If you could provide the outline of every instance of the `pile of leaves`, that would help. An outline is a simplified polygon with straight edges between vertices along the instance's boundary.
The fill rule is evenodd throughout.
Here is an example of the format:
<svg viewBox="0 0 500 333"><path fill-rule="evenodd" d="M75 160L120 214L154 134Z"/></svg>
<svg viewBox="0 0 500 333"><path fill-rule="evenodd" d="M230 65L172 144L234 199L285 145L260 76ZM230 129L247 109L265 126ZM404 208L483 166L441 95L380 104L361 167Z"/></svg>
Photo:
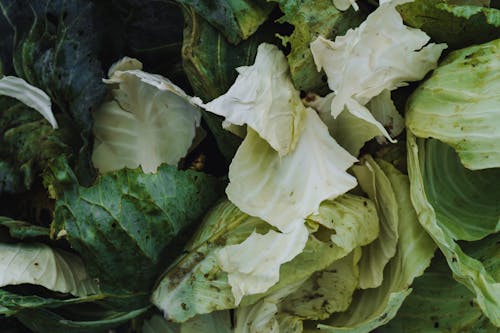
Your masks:
<svg viewBox="0 0 500 333"><path fill-rule="evenodd" d="M178 333L447 332L497 332L500 323L500 3L495 0L357 0L95 0L0 0L0 275L0 326L3 332L99 333L104 332Z"/></svg>

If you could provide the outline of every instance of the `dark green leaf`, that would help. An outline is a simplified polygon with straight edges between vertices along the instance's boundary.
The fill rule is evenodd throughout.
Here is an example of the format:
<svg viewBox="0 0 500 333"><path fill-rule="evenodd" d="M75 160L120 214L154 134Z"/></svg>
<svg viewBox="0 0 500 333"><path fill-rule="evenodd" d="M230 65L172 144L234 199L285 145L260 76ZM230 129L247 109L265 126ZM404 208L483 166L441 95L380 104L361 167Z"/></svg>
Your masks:
<svg viewBox="0 0 500 333"><path fill-rule="evenodd" d="M432 38L433 42L440 43L444 42L448 44L450 50L462 48L470 45L483 43L500 37L499 18L500 14L500 10L492 8L487 8L480 6L475 6L469 1L454 1L452 6L451 1L445 0L416 0L416 1L399 6L398 9L407 25L423 30Z"/></svg>
<svg viewBox="0 0 500 333"><path fill-rule="evenodd" d="M189 228L196 225L207 210L221 194L223 185L217 178L193 171L179 171L174 167L165 165L160 167L156 174L144 174L139 169L133 170L125 169L99 177L94 185L88 188L78 187L69 171L60 165L54 168L54 176L61 184L66 183L64 195L57 201L53 229L55 235L61 233L65 234L72 247L83 257L90 275L99 279L103 291L121 294L149 292L158 276L180 252L189 232Z"/></svg>
<svg viewBox="0 0 500 333"><path fill-rule="evenodd" d="M18 76L46 92L50 97L54 106L56 115L64 114L73 122L77 131L72 134L81 141L75 166L76 173L82 182L88 184L95 177L90 161L90 132L92 124L91 113L104 96L105 88L101 80L103 76L100 63L97 57L99 32L95 30L95 20L92 2L81 0L72 1L56 0L0 0L0 30L8 46L0 49L0 54L5 70L5 74Z"/></svg>
<svg viewBox="0 0 500 333"><path fill-rule="evenodd" d="M274 5L264 0L175 0L183 5L191 6L200 15L222 32L229 42L236 44L250 37L267 18L273 9Z"/></svg>

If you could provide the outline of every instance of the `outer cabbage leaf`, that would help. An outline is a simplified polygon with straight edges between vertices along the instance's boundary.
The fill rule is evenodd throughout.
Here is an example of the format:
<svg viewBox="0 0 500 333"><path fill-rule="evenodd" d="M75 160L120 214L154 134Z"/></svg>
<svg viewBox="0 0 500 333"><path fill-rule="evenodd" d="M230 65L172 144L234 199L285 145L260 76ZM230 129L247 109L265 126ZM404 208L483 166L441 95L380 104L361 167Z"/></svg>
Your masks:
<svg viewBox="0 0 500 333"><path fill-rule="evenodd" d="M0 288L8 285L31 284L40 285L51 290L63 293L70 293L76 296L85 296L98 293L99 289L97 283L88 276L84 265L80 258L67 252L53 249L45 244L37 243L28 243L8 244L0 243L0 251L2 254L0 257Z"/></svg>
<svg viewBox="0 0 500 333"><path fill-rule="evenodd" d="M219 196L223 185L214 177L195 171L179 171L174 167L162 165L156 174L145 174L138 170L125 169L99 177L95 185L88 188L78 186L72 174L62 165L54 165L54 175L64 187L61 195L56 204L54 221L52 227L53 234L67 238L73 249L80 253L91 276L99 279L103 292L144 296L150 291L158 275L181 251L180 245L186 240L188 228L194 226Z"/></svg>
<svg viewBox="0 0 500 333"><path fill-rule="evenodd" d="M423 276L417 278L412 286L413 291L405 301L399 310L395 318L376 332L383 333L398 333L402 332L409 333L432 332L474 332L493 333L498 331L482 313L474 300L474 295L464 286L453 280L444 257L440 256L434 259L430 267Z"/></svg>
<svg viewBox="0 0 500 333"><path fill-rule="evenodd" d="M342 112L335 119L331 113L331 103L336 93L331 93L323 97L321 97L314 94L308 94L304 99L306 105L315 109L324 123L328 127L330 135L345 149L354 156L358 156L361 149L367 141L372 139L380 134L380 130L373 124L360 118L359 118L348 112Z"/></svg>
<svg viewBox="0 0 500 333"><path fill-rule="evenodd" d="M154 315L143 323L142 333L197 333L201 332L208 333L229 333L233 332L231 326L231 320L229 311L220 311L207 314L199 315L181 324L169 322L159 315Z"/></svg>
<svg viewBox="0 0 500 333"><path fill-rule="evenodd" d="M100 51L99 39L103 36L103 29L97 25L94 4L88 1L80 0L70 2L61 0L1 0L0 5L1 10L0 29L4 34L0 55L5 75L12 75L22 78L32 85L44 91L51 99L55 116L60 123L59 115L64 115L72 129L72 141L78 142L73 149L75 159L71 163L79 180L86 185L91 183L95 175L90 160L90 141L92 122L91 111L98 106L105 94L105 88L101 81L103 75L98 55Z"/></svg>
<svg viewBox="0 0 500 333"><path fill-rule="evenodd" d="M475 171L470 171L462 166L452 148L436 140L426 139L417 139L409 130L407 134L408 144L408 163L411 188L412 202L418 214L420 222L437 244L445 256L456 280L462 283L476 295L476 301L484 313L496 326L500 326L500 283L498 274L492 274L485 267L485 257L475 258L467 254L456 240L480 240L488 235L499 231L500 201L500 191L497 185L500 174L500 168Z"/></svg>
<svg viewBox="0 0 500 333"><path fill-rule="evenodd" d="M249 38L266 19L273 9L274 5L263 0L217 0L213 1L205 0L200 1L190 0L175 0L179 3L192 6L197 13L203 17L223 33L229 42L236 44L243 40Z"/></svg>
<svg viewBox="0 0 500 333"><path fill-rule="evenodd" d="M398 9L407 25L420 29L426 32L434 41L447 43L451 49L459 49L471 45L484 43L500 37L499 20L500 10L496 8L488 8L479 1L463 0L450 1L446 0L416 0L398 7Z"/></svg>
<svg viewBox="0 0 500 333"><path fill-rule="evenodd" d="M388 140L393 141L386 129L378 122L364 105L385 90L392 90L405 85L407 81L417 81L422 79L426 73L436 67L437 61L445 45L427 44L430 39L424 32L406 27L395 7L400 1L394 1L381 4L358 28L348 31L345 36L337 37L334 42L321 37L311 43L311 50L318 69L324 68L328 78L328 85L336 94L332 101L332 113L334 117L338 116L345 108L354 115L375 125Z"/></svg>
<svg viewBox="0 0 500 333"><path fill-rule="evenodd" d="M474 46L453 52L443 61L430 78L417 88L408 101L406 114L407 120L407 126L416 136L427 138L431 137L447 143L455 149L459 156L463 165L471 170L500 167L500 118L498 114L498 105L500 105L500 80L498 76L500 69L500 38L488 43Z"/></svg>
<svg viewBox="0 0 500 333"><path fill-rule="evenodd" d="M343 13L336 9L332 4L332 0L272 0L278 2L281 10L284 14L278 22L283 23L285 22L293 25L294 29L290 36L282 36L283 43L289 43L291 50L287 56L290 67L291 76L295 86L299 90L306 91L319 90L324 91L326 87L326 82L322 78L322 74L317 72L309 45L318 35L331 39L338 35L343 35L350 28L358 26L367 15L362 11L356 12L352 10Z"/></svg>
<svg viewBox="0 0 500 333"><path fill-rule="evenodd" d="M160 164L165 163L172 165L177 165L180 159L186 155L193 142L196 132L196 127L200 125L201 115L199 109L194 104L194 99L188 96L178 87L162 76L151 74L141 71L142 65L138 60L134 63L131 61L126 64L114 65L110 71L110 79L104 81L112 86L111 91L115 100L103 104L94 114L95 123L94 130L96 142L91 160L101 173L117 170L125 167L136 168L140 165L144 172L155 172Z"/></svg>
<svg viewBox="0 0 500 333"><path fill-rule="evenodd" d="M239 75L229 90L223 95L208 103L203 105L205 109L216 114L224 116L226 121L235 125L242 125L246 124L267 141L272 148L279 152L280 156L284 156L294 149L300 137L305 108L301 102L299 93L294 87L289 76L288 64L284 55L275 45L264 43L259 45L255 62L252 66L246 66L237 68Z"/></svg>
<svg viewBox="0 0 500 333"><path fill-rule="evenodd" d="M49 96L41 90L31 85L24 80L23 79L11 76L9 76L0 78L0 95L3 95L15 98L23 103L39 112L51 125L54 129L57 128L57 122L51 110L51 102Z"/></svg>
<svg viewBox="0 0 500 333"><path fill-rule="evenodd" d="M386 266L381 285L376 288L361 290L356 293L350 306L345 312L337 314L318 326L321 331L332 332L369 332L386 323L394 317L404 300L411 292L410 286L414 278L421 275L429 265L435 249L435 244L418 222L416 213L410 200L410 186L408 178L388 163L381 160L376 160L379 167L374 176L380 177L382 172L389 181L396 198L396 203L391 198L387 199L387 191L377 191L377 197L380 206L391 205L397 205L398 221L398 232L399 236L396 253ZM363 269L361 261L359 270Z"/></svg>
<svg viewBox="0 0 500 333"><path fill-rule="evenodd" d="M355 179L344 171L357 161L330 137L327 129L313 109L307 109L304 119L303 132L294 151L282 157L255 132L249 129L246 137L236 154L234 159L230 166L229 175L230 182L226 190L229 199L243 211L251 215L259 217L282 231L294 230L298 224L302 224L304 219L317 211L321 202L327 199L332 199L352 189L356 184Z"/></svg>
<svg viewBox="0 0 500 333"><path fill-rule="evenodd" d="M187 253L178 259L167 271L152 296L153 303L163 310L167 319L177 322L182 322L196 315L235 307L235 301L227 275L217 263L217 251L227 245L240 244L255 231L263 235L272 228L263 221L242 212L229 201L224 201L212 209L190 243L186 247ZM359 231L344 239L336 238L338 245L329 241L323 242L310 235L305 249L291 261L281 265L279 274L280 280L265 293L243 297L240 306L250 306L270 294L306 279L316 271L324 269L334 261L345 256L355 248L369 243L377 237L378 221L373 203L368 199L345 195L332 202L324 202L320 208L320 214L310 218L309 225L334 221L330 226L341 232L351 230Z"/></svg>
<svg viewBox="0 0 500 333"><path fill-rule="evenodd" d="M380 219L380 230L378 238L372 243L363 248L363 254L360 264L360 270L359 285L361 289L373 288L381 286L384 275L384 268L386 265L396 253L399 235L399 220L398 203L395 190L390 180L378 164L369 155L362 159L362 165L357 165L353 167L353 171L357 178L360 185L364 192L368 194L369 198L375 202Z"/></svg>

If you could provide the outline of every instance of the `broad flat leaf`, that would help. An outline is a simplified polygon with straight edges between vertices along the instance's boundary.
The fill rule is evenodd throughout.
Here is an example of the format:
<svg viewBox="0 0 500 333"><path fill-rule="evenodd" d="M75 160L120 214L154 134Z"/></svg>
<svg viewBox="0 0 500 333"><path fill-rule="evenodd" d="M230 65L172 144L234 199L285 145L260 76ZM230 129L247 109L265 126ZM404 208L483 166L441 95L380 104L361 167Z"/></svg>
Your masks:
<svg viewBox="0 0 500 333"><path fill-rule="evenodd" d="M417 0L397 7L407 25L423 30L435 41L441 43L447 43L451 50L458 49L475 44L479 44L500 38L499 20L500 10L495 8L485 8L480 3L468 0L453 1L453 4L446 0Z"/></svg>
<svg viewBox="0 0 500 333"><path fill-rule="evenodd" d="M70 2L62 0L1 0L0 7L2 16L0 30L4 32L7 46L0 51L0 57L4 67L4 74L17 76L45 92L51 99L55 116L59 120L59 115L64 114L71 124L74 138L78 143L74 148L75 160L72 164L81 183L88 184L94 179L94 173L90 162L89 139L92 123L91 112L101 101L105 93L105 88L101 81L102 75L101 65L97 57L99 52L99 41L102 31L98 30L92 2L80 0Z"/></svg>
<svg viewBox="0 0 500 333"><path fill-rule="evenodd" d="M234 83L225 94L202 106L208 111L225 117L225 122L236 125L247 125L258 133L260 137L267 141L272 148L278 152L280 156L285 156L294 149L300 137L302 131L305 108L301 102L299 93L294 87L289 75L288 64L284 55L275 45L264 43L259 45L254 64L250 66L237 67L239 75Z"/></svg>
<svg viewBox="0 0 500 333"><path fill-rule="evenodd" d="M49 96L41 90L31 85L24 80L13 76L7 76L0 79L0 95L2 95L15 98L23 103L39 112L51 125L54 129L57 128L57 122L51 110L51 102Z"/></svg>
<svg viewBox="0 0 500 333"><path fill-rule="evenodd" d="M187 153L193 142L196 133L196 129L200 124L201 114L193 98L186 95L184 91L162 76L144 72L140 62L128 59L112 66L110 70L110 78L104 81L110 86L114 100L103 104L94 114L94 133L96 141L92 157L92 162L101 173L122 169L123 167L134 168L141 166L143 171L148 173L155 172L159 165L163 163L176 166Z"/></svg>
<svg viewBox="0 0 500 333"><path fill-rule="evenodd" d="M481 312L474 299L474 295L464 286L454 280L443 257L439 256L432 263L424 275L416 279L412 287L413 291L405 301L392 321L377 330L378 333L398 333L402 332L413 333L430 332L434 333L447 332L474 332L493 333L498 331Z"/></svg>
<svg viewBox="0 0 500 333"><path fill-rule="evenodd" d="M368 194L368 197L375 202L380 220L380 230L378 238L372 243L363 248L363 255L360 262L360 271L359 284L361 289L373 288L381 286L384 275L384 268L386 265L396 253L399 235L398 231L399 227L398 203L396 194L391 182L379 165L368 155L361 159L362 165L357 165L353 167L353 171L363 191Z"/></svg>
<svg viewBox="0 0 500 333"><path fill-rule="evenodd" d="M65 186L63 194L56 204L55 215L52 227L54 235L63 234L70 243L73 249L80 253L92 277L98 278L104 291L122 293L145 293L150 291L157 276L181 250L180 246L186 239L188 229L196 225L205 212L220 195L222 184L214 177L195 171L180 171L173 167L164 165L159 168L156 174L145 174L138 170L125 169L99 177L94 185L88 188L78 186L71 174L64 166L56 165L53 173Z"/></svg>
<svg viewBox="0 0 500 333"><path fill-rule="evenodd" d="M416 277L420 276L429 265L435 250L435 244L418 222L416 213L410 200L410 188L409 179L390 164L381 160L376 161L380 171L376 172L375 177L380 177L382 172L389 181L396 198L396 202L386 196L387 193L383 191L377 192L379 205L397 206L398 224L398 231L399 237L395 256L390 260L385 269L382 283L379 287L363 290L356 293L350 306L345 312L334 315L325 322L318 325L319 331L334 332L367 333L391 320L395 315L406 297L410 294L412 281ZM363 263L359 262L361 271ZM362 252L367 252L365 247Z"/></svg>
<svg viewBox="0 0 500 333"><path fill-rule="evenodd" d="M476 171L471 171L463 167L452 148L436 140L428 139L418 139L407 130L408 158L408 169L411 182L411 196L421 224L431 236L444 254L456 280L463 284L475 294L477 302L483 312L496 326L500 326L500 283L498 274L492 274L485 267L487 257L481 257L476 258L467 254L464 250L465 244L459 244L456 240L475 240L479 241L488 235L499 232L500 204L500 193L498 183L500 169L496 168Z"/></svg>
<svg viewBox="0 0 500 333"><path fill-rule="evenodd" d="M380 130L373 124L355 116L349 112L342 112L335 119L331 113L331 102L335 95L335 93L331 93L323 97L321 97L314 94L308 94L304 99L306 105L315 109L324 123L328 127L330 135L345 149L354 156L358 156L361 149L365 144L367 142L380 134Z"/></svg>
<svg viewBox="0 0 500 333"><path fill-rule="evenodd" d="M346 107L348 112L375 125L389 141L393 141L386 129L373 116L365 106L371 99L386 90L390 91L406 85L408 81L417 81L422 79L426 73L436 67L438 59L446 45L427 44L430 38L423 32L417 29L411 29L404 25L400 16L394 7L402 1L394 1L387 3L383 3L357 28L349 31L343 36L337 37L334 42L321 36L311 43L311 50L318 70L324 69L328 78L328 85L336 94L332 101L332 116L337 117Z"/></svg>
<svg viewBox="0 0 500 333"><path fill-rule="evenodd" d="M216 1L204 0L199 1L191 0L175 0L182 4L192 6L196 12L222 32L229 42L235 44L250 37L267 18L273 8L273 5L263 0L214 0Z"/></svg>
<svg viewBox="0 0 500 333"><path fill-rule="evenodd" d="M452 146L458 154L463 165L471 170L500 167L500 118L498 114L498 106L500 102L500 81L497 74L500 69L500 38L488 43L474 46L453 52L443 61L430 78L420 85L410 97L407 104L406 119L407 127L416 136L426 138L435 138Z"/></svg>
<svg viewBox="0 0 500 333"><path fill-rule="evenodd" d="M306 91L319 90L323 91L326 86L326 80L321 79L323 74L317 72L311 52L308 45L319 35L332 39L339 35L345 34L348 29L356 27L362 22L366 15L363 11L357 12L350 10L346 12L341 12L335 8L331 0L272 0L278 2L281 10L284 14L279 20L280 23L288 23L294 26L294 30L290 36L285 36L281 37L284 43L290 44L291 50L287 57L290 67L291 76L295 86L299 90Z"/></svg>
<svg viewBox="0 0 500 333"><path fill-rule="evenodd" d="M70 293L76 296L86 296L90 294L95 294L99 292L99 288L96 282L90 278L81 259L73 254L60 250L56 250L44 244L38 243L28 243L8 244L0 243L0 251L2 254L0 258L0 287L11 285L28 284L40 285L51 290L63 293Z"/></svg>
<svg viewBox="0 0 500 333"><path fill-rule="evenodd" d="M296 225L302 224L304 219L309 215L317 212L321 202L327 199L332 199L348 191L356 185L355 179L344 171L357 161L330 137L327 128L312 109L306 109L303 132L294 151L282 157L257 134L253 130L249 129L246 137L236 154L230 167L229 174L230 183L226 190L229 199L243 211L249 214L260 218L283 231L294 230Z"/></svg>

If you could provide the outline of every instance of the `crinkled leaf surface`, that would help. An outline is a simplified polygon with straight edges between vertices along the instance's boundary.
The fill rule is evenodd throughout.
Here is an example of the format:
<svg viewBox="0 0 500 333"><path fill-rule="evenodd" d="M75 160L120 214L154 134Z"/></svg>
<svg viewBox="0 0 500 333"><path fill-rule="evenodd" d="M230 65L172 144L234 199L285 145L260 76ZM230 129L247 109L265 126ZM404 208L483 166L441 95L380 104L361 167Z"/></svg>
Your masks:
<svg viewBox="0 0 500 333"><path fill-rule="evenodd" d="M94 114L94 133L96 141L92 157L92 162L101 173L117 170L125 167L134 168L140 166L144 172L155 172L159 165L163 163L176 166L181 158L185 156L191 146L201 119L201 114L198 107L194 105L194 99L186 95L184 91L163 76L142 72L142 63L138 62L132 66L128 65L125 69L115 68L106 82L110 85L114 100L104 103Z"/></svg>
<svg viewBox="0 0 500 333"><path fill-rule="evenodd" d="M192 6L195 11L222 32L229 42L235 44L250 37L267 18L273 8L273 4L269 3L264 0L217 0L213 1L207 0L196 1L192 0L175 0L182 4Z"/></svg>
<svg viewBox="0 0 500 333"><path fill-rule="evenodd" d="M419 86L409 99L407 105L407 126L416 136L426 138L432 137L448 144L456 150L464 166L473 170L500 167L500 118L498 114L498 106L500 102L500 79L498 74L500 70L500 38L489 43L473 46L453 52L444 60L429 79Z"/></svg>
<svg viewBox="0 0 500 333"><path fill-rule="evenodd" d="M251 66L237 67L239 75L234 83L225 94L203 105L206 110L225 117L225 121L235 125L247 125L258 133L260 137L266 140L272 148L279 152L280 156L284 156L294 149L301 134L305 109L300 99L299 93L294 87L289 75L288 64L284 55L275 45L263 43L258 47L255 63Z"/></svg>
<svg viewBox="0 0 500 333"><path fill-rule="evenodd" d="M500 169L496 168L484 170L471 171L463 167L452 148L436 140L428 139L417 139L408 130L408 161L412 200L421 224L435 241L445 256L455 278L462 283L475 294L478 304L486 316L496 325L500 326L500 287L499 276L488 272L485 267L486 257L475 258L464 252L464 245L457 243L456 240L480 240L489 235L498 232L499 228L500 204L500 195L498 183Z"/></svg>
<svg viewBox="0 0 500 333"><path fill-rule="evenodd" d="M345 312L333 315L330 319L317 326L321 331L332 332L350 332L354 333L369 332L391 320L396 314L402 303L411 291L409 287L415 277L420 276L429 265L435 249L435 244L418 222L417 217L410 200L410 186L408 177L400 172L394 167L385 161L377 160L378 170L374 177L379 177L383 174L389 181L396 198L396 202L386 198L386 192L377 193L380 205L397 206L398 222L398 231L399 237L395 256L389 262L384 270L384 274L381 285L376 288L361 290L356 293L350 306ZM364 269L361 262L359 262L360 270Z"/></svg>
<svg viewBox="0 0 500 333"><path fill-rule="evenodd" d="M45 244L37 243L24 243L10 244L0 243L0 287L11 285L28 284L40 285L48 289L64 293L70 293L76 296L85 296L98 293L99 289L96 281L92 280L87 273L84 265L80 258L67 252L53 249Z"/></svg>
<svg viewBox="0 0 500 333"><path fill-rule="evenodd" d="M168 319L177 322L182 322L196 315L235 307L235 302L227 276L217 263L216 252L227 245L241 244L254 230L263 235L271 229L268 223L244 213L227 200L214 207L206 217L202 225L186 248L187 254L179 258L168 270L153 294L152 301L163 311ZM241 306L251 305L268 295L297 282L305 280L316 271L326 268L334 261L345 256L355 248L367 244L376 238L378 222L374 206L368 199L346 195L334 201L325 203L320 208L320 215L312 217L310 223L329 223L341 234L352 230L354 234L335 238L335 244L330 241L324 242L310 236L305 248L300 254L291 261L282 265L279 274L280 280L265 293L243 297Z"/></svg>
<svg viewBox="0 0 500 333"><path fill-rule="evenodd" d="M405 124L403 118L398 111L392 100L390 90L384 90L383 92L371 99L367 106L370 111L373 115L375 119L383 125L388 131L392 138L396 137L402 133L405 128Z"/></svg>
<svg viewBox="0 0 500 333"><path fill-rule="evenodd" d="M145 174L138 170L125 169L99 177L95 185L88 188L78 186L67 169L54 167L54 172L60 181L65 183L65 191L56 204L55 217L52 228L55 235L61 232L65 234L73 249L80 253L91 276L99 279L104 291L124 293L148 293L158 275L181 250L180 244L186 240L186 233L189 228L197 225L202 216L220 195L222 184L214 177L195 171L180 171L170 166L162 165L156 174Z"/></svg>
<svg viewBox="0 0 500 333"><path fill-rule="evenodd" d="M186 25L184 31L183 47L182 48L183 66L195 95L206 101L214 99L225 93L233 83L237 76L235 68L252 64L256 54L258 45L266 39L267 34L260 30L248 39L240 43L236 46L229 43L221 33L195 12L193 8L188 6L183 9ZM215 137L218 147L228 162L232 159L241 141L238 137L227 131L223 130L221 117L208 112L202 111L204 120Z"/></svg>
<svg viewBox="0 0 500 333"><path fill-rule="evenodd" d="M304 99L306 105L315 109L324 123L328 127L330 135L345 149L354 156L358 156L361 149L367 141L372 139L380 134L380 130L373 124L360 118L355 116L349 112L342 112L335 119L331 113L331 103L336 93L331 93L323 97L321 97L314 94L308 94Z"/></svg>
<svg viewBox="0 0 500 333"><path fill-rule="evenodd" d="M330 137L327 129L313 109L307 109L304 120L304 129L294 151L282 157L257 134L253 130L249 129L246 137L236 154L230 167L229 174L230 183L226 190L229 199L243 211L249 214L260 218L283 231L294 230L297 224L302 224L304 219L309 215L317 211L321 202L327 199L332 199L348 191L356 185L355 179L344 171L357 161Z"/></svg>
<svg viewBox="0 0 500 333"><path fill-rule="evenodd" d="M281 233L271 230L267 233L263 235L253 232L249 237L239 244L227 246L218 251L217 256L217 260L220 266L228 275L228 283L231 285L236 305L240 303L243 296L257 294L265 292L271 287L279 281L280 267L283 264L290 261L303 251L306 245L308 239L309 233L306 226L303 224L294 229L285 233Z"/></svg>
<svg viewBox="0 0 500 333"><path fill-rule="evenodd" d="M353 9L346 12L341 12L333 5L332 0L307 0L303 1L293 0L272 0L278 2L281 10L285 14L279 20L280 23L288 23L294 26L294 30L290 36L282 36L283 43L289 43L291 50L287 57L290 65L290 71L295 87L299 90L306 91L319 90L323 91L326 87L326 83L322 78L322 74L317 72L311 52L308 45L319 35L332 39L336 36L345 34L348 29L358 26L367 15L362 11L355 12Z"/></svg>
<svg viewBox="0 0 500 333"><path fill-rule="evenodd" d="M336 94L332 101L332 113L334 117L338 116L345 108L354 115L374 124L387 139L392 141L391 137L385 128L378 122L364 105L371 99L386 90L392 90L405 85L407 81L417 81L422 79L427 72L435 68L439 57L446 45L427 44L430 38L423 32L417 29L411 29L404 25L400 16L395 7L399 1L382 4L374 11L368 17L358 28L349 31L343 36L337 37L333 42L321 36L311 43L311 50L318 69L324 68L328 79L328 85Z"/></svg>
<svg viewBox="0 0 500 333"><path fill-rule="evenodd" d="M496 8L486 8L477 3L469 0L453 1L453 4L446 0L415 0L415 1L399 6L398 9L407 25L423 30L435 41L441 43L447 43L450 49L459 49L468 46L483 43L500 37L499 20L500 10Z"/></svg>

